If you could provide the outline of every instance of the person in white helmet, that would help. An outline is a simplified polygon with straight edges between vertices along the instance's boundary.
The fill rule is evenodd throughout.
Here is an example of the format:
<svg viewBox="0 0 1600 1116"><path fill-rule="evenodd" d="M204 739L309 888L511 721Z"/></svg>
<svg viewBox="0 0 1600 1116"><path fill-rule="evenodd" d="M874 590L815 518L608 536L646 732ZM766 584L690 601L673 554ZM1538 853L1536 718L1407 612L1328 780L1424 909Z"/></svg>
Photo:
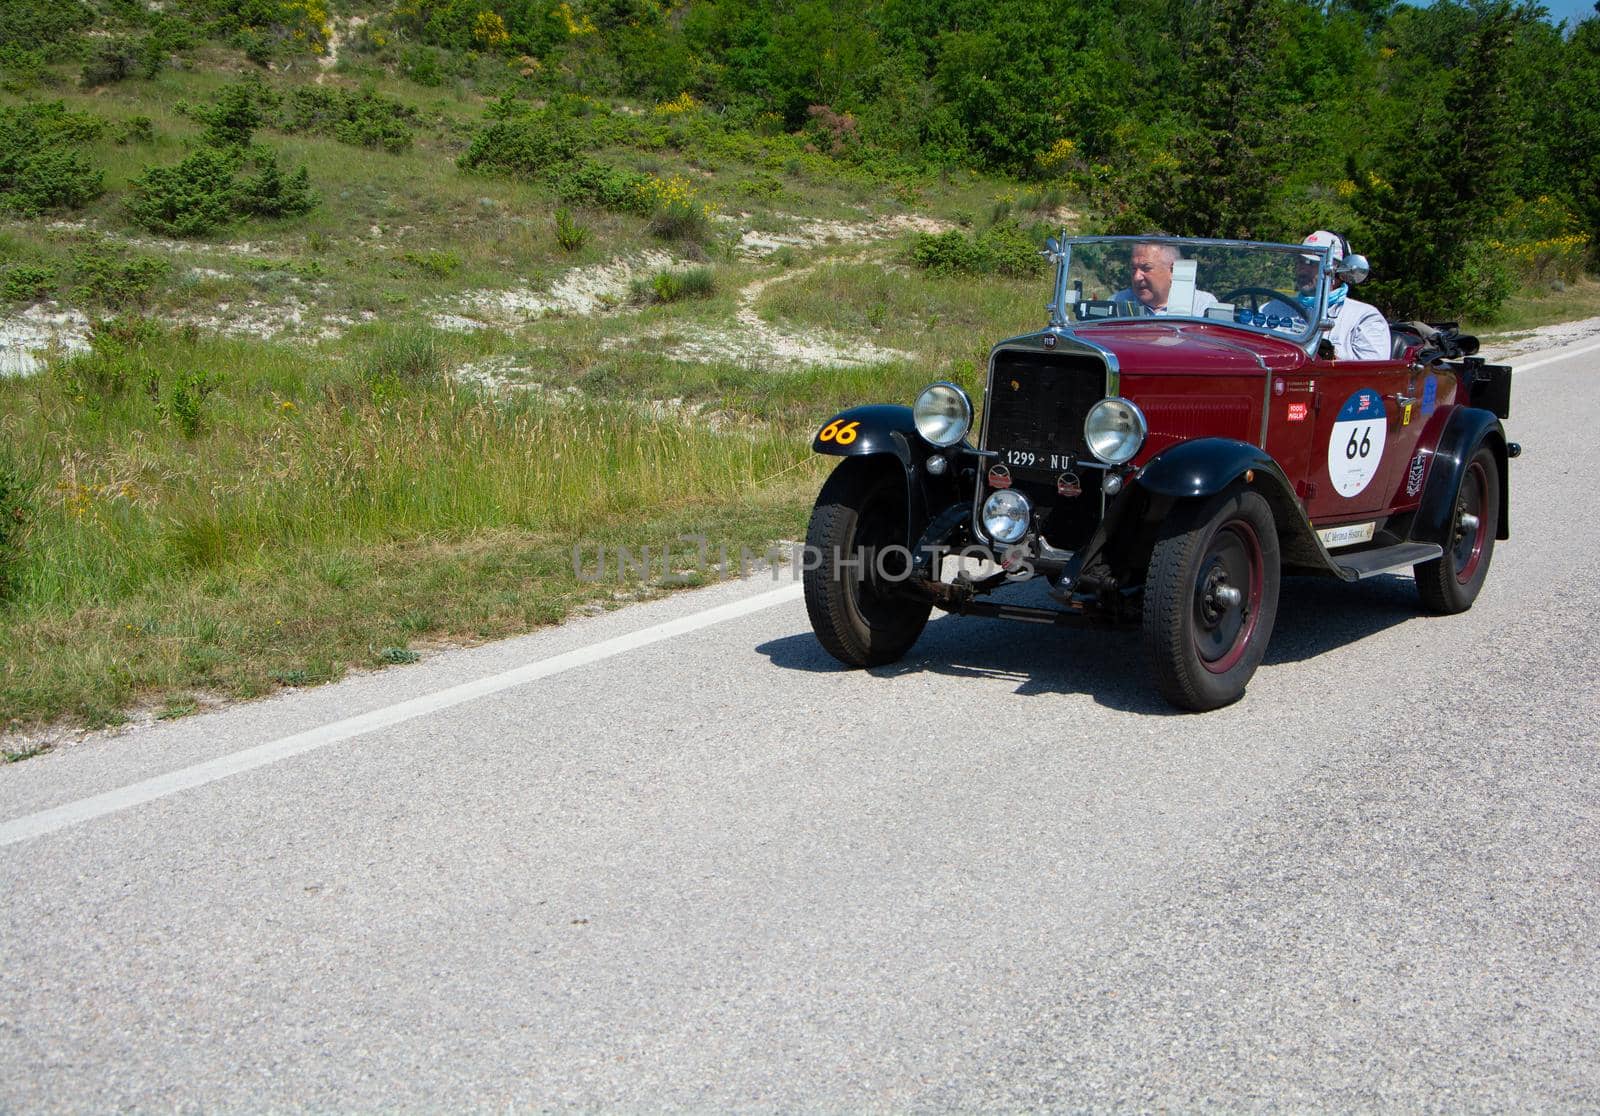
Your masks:
<svg viewBox="0 0 1600 1116"><path fill-rule="evenodd" d="M1338 360L1388 360L1392 354L1391 333L1386 319L1375 307L1348 297L1348 285L1335 279L1335 285L1331 288L1325 313L1334 323L1328 338ZM1309 313L1314 304L1320 273L1321 254L1301 256L1296 263L1295 278L1301 316ZM1344 238L1326 230L1318 230L1306 237L1303 244L1319 248L1332 247L1332 261L1336 266L1348 252L1348 245Z"/></svg>

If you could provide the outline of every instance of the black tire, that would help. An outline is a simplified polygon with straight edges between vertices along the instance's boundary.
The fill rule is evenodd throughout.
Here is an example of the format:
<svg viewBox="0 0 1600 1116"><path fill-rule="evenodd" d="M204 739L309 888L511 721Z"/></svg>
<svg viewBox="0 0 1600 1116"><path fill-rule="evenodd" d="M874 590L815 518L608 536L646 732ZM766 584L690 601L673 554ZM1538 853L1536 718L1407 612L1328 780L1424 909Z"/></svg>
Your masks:
<svg viewBox="0 0 1600 1116"><path fill-rule="evenodd" d="M1456 614L1470 608L1481 590L1490 566L1498 529L1500 477L1497 459L1490 445L1480 444L1463 474L1452 513L1448 538L1440 540L1446 551L1442 557L1413 567L1418 593L1426 609L1437 614ZM1476 526L1462 523L1464 515L1476 519Z"/></svg>
<svg viewBox="0 0 1600 1116"><path fill-rule="evenodd" d="M899 462L850 457L841 462L825 484L814 507L807 534L809 555L803 577L805 603L815 633L823 648L848 667L878 666L900 660L918 639L930 615L932 604L898 592L899 584L878 578L878 551L890 546L906 546L906 485ZM904 556L886 556L881 567L891 575L900 573L909 562L909 549ZM858 571L849 560L861 559L862 569ZM819 556L820 565L810 568Z"/></svg>
<svg viewBox="0 0 1600 1116"><path fill-rule="evenodd" d="M1145 649L1158 689L1167 702L1186 710L1205 711L1227 705L1241 697L1264 655L1275 620L1280 584L1279 541L1270 505L1256 492L1231 490L1204 504L1192 505L1169 519L1152 553L1144 591L1143 634Z"/></svg>

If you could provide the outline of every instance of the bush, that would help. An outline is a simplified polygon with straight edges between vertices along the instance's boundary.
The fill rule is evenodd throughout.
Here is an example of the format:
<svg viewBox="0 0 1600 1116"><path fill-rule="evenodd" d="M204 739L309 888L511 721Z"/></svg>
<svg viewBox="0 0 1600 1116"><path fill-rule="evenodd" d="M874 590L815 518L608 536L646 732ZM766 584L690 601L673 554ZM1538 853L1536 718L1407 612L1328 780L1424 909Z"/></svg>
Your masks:
<svg viewBox="0 0 1600 1116"><path fill-rule="evenodd" d="M611 167L605 164L585 159L579 159L560 168L550 179L552 186L563 201L616 211L637 212L640 208L640 187L646 180L645 176Z"/></svg>
<svg viewBox="0 0 1600 1116"><path fill-rule="evenodd" d="M559 246L568 253L578 252L586 243L590 235L590 230L574 221L570 209L562 207L555 213L556 237Z"/></svg>
<svg viewBox="0 0 1600 1116"><path fill-rule="evenodd" d="M32 301L46 297L55 290L58 280L54 270L47 267L16 265L4 272L3 280L0 280L0 299L13 302Z"/></svg>
<svg viewBox="0 0 1600 1116"><path fill-rule="evenodd" d="M648 280L636 280L631 291L636 302L648 302L671 303L690 298L699 299L709 297L715 293L716 287L714 272L709 268L702 267L679 271L661 271Z"/></svg>
<svg viewBox="0 0 1600 1116"><path fill-rule="evenodd" d="M115 308L145 304L155 285L169 273L170 265L166 259L142 255L125 256L120 251L101 247L81 250L73 254L72 297L80 302L97 304Z"/></svg>
<svg viewBox="0 0 1600 1116"><path fill-rule="evenodd" d="M103 129L103 122L89 114L67 111L61 102L0 107L0 211L10 211L30 216L45 210L82 207L103 192L103 175L74 147L96 140Z"/></svg>
<svg viewBox="0 0 1600 1116"><path fill-rule="evenodd" d="M155 77L165 65L167 49L157 36L149 35L136 42L126 37L116 37L98 40L81 72L79 84L85 88L93 88L117 83L135 76L147 79Z"/></svg>
<svg viewBox="0 0 1600 1116"><path fill-rule="evenodd" d="M1581 273L1589 246L1589 237L1582 231L1580 219L1555 198L1543 194L1534 200L1514 202L1499 223L1498 238L1489 242L1489 247L1505 260L1524 286L1542 286L1558 280L1571 282Z"/></svg>
<svg viewBox="0 0 1600 1116"><path fill-rule="evenodd" d="M258 173L238 181L235 176L243 160L238 151L209 148L198 150L176 166L149 168L131 183L127 211L131 220L150 231L180 237L203 236L229 225L236 216L284 217L305 214L320 201L310 186L308 169L303 167L285 177L278 168L276 156L269 154L257 160Z"/></svg>
<svg viewBox="0 0 1600 1116"><path fill-rule="evenodd" d="M418 121L418 113L409 106L368 89L352 92L322 87L306 87L293 91L284 103L276 124L281 130L329 135L343 143L381 149L394 153L407 150L413 142L412 126Z"/></svg>
<svg viewBox="0 0 1600 1116"><path fill-rule="evenodd" d="M114 142L121 146L133 143L151 143L155 137L153 122L149 116L137 115L124 120L117 128L114 135Z"/></svg>
<svg viewBox="0 0 1600 1116"><path fill-rule="evenodd" d="M712 209L699 201L689 181L681 176L675 175L665 179L653 176L643 179L635 188L636 206L650 213L649 231L662 239L697 241L704 240Z"/></svg>
<svg viewBox="0 0 1600 1116"><path fill-rule="evenodd" d="M310 187L308 169L303 166L286 177L280 173L275 156L269 156L261 165L260 173L238 184L234 205L237 211L246 215L276 218L301 215L316 207L319 199Z"/></svg>
<svg viewBox="0 0 1600 1116"><path fill-rule="evenodd" d="M149 168L131 183L126 209L130 219L148 231L180 237L204 236L225 226L232 221L236 194L234 175L239 159L232 153L202 148L175 166Z"/></svg>
<svg viewBox="0 0 1600 1116"><path fill-rule="evenodd" d="M202 140L209 146L221 148L248 147L255 132L267 121L269 113L277 108L280 98L257 77L251 77L223 88L213 106L181 105L182 110L207 127Z"/></svg>
<svg viewBox="0 0 1600 1116"><path fill-rule="evenodd" d="M192 439L200 433L205 425L204 404L206 399L218 386L216 379L200 371L189 370L178 375L163 406L164 411L178 426L184 437Z"/></svg>
<svg viewBox="0 0 1600 1116"><path fill-rule="evenodd" d="M568 119L546 112L520 119L499 121L476 133L468 150L457 162L462 169L521 175L538 179L550 178L578 156L581 147L576 130Z"/></svg>
<svg viewBox="0 0 1600 1116"><path fill-rule="evenodd" d="M1020 228L1015 221L1005 220L971 238L957 229L938 234L919 234L912 244L911 257L915 265L939 274L960 274L971 275L994 274L1017 278L1023 278L1041 274L1047 266L1034 237Z"/></svg>
<svg viewBox="0 0 1600 1116"><path fill-rule="evenodd" d="M417 384L438 380L443 376L445 363L436 332L426 328L416 328L386 336L371 354L366 370L368 381L376 385L395 382Z"/></svg>

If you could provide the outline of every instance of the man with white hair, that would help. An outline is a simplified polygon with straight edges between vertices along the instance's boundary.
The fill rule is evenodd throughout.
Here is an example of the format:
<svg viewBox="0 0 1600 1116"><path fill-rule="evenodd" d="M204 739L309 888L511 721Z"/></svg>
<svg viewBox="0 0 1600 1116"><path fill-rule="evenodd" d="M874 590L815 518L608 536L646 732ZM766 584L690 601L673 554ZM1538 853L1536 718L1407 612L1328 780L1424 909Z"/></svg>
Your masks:
<svg viewBox="0 0 1600 1116"><path fill-rule="evenodd" d="M1375 307L1348 297L1348 285L1334 278L1336 284L1330 290L1325 314L1334 324L1328 339L1334 348L1336 360L1385 360L1392 356L1391 334L1387 321ZM1299 256L1295 266L1295 280L1301 316L1308 315L1314 308L1322 255ZM1348 244L1340 235L1319 229L1306 237L1302 244L1318 248L1332 247L1331 260L1336 267L1348 252Z"/></svg>
<svg viewBox="0 0 1600 1116"><path fill-rule="evenodd" d="M1169 298L1173 285L1175 264L1182 259L1182 253L1176 245L1153 242L1142 242L1135 245L1131 256L1132 279L1129 287L1111 295L1112 301L1139 305L1144 313L1158 315L1174 314L1203 316L1205 309L1218 301L1207 291L1194 290L1192 303L1185 306L1169 306Z"/></svg>

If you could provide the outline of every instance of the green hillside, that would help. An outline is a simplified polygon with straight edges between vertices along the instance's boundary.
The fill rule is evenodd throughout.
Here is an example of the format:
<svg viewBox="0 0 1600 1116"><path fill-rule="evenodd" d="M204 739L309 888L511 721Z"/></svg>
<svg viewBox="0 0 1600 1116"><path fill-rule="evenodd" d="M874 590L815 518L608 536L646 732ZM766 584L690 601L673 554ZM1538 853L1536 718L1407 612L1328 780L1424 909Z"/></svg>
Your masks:
<svg viewBox="0 0 1600 1116"><path fill-rule="evenodd" d="M1563 31L1512 5L1008 4L511 3L487 0L327 7L319 0L0 0L0 648L0 731L53 721L110 724L141 708L166 715L414 657L418 648L504 635L659 589L661 574L594 584L575 576L573 547L662 545L693 533L734 550L798 537L823 470L807 453L808 434L832 411L861 400L906 399L933 377L976 384L990 344L1043 323L1046 290L1036 246L1049 231L1110 229L1297 239L1315 226L1343 228L1378 264L1378 293L1397 311L1518 322L1595 311L1594 283L1580 277L1600 221L1600 19Z"/></svg>

